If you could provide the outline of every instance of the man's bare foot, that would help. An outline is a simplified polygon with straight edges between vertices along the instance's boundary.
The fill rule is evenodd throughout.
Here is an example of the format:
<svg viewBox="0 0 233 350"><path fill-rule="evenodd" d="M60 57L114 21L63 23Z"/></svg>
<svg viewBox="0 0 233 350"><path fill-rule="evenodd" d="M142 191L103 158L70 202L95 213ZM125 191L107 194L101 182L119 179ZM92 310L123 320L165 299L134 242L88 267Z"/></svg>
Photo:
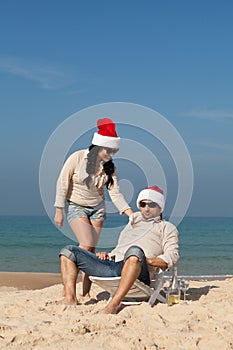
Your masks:
<svg viewBox="0 0 233 350"><path fill-rule="evenodd" d="M65 298L61 299L63 300L57 301L57 304L62 305L79 305L78 300L76 299L68 300Z"/></svg>

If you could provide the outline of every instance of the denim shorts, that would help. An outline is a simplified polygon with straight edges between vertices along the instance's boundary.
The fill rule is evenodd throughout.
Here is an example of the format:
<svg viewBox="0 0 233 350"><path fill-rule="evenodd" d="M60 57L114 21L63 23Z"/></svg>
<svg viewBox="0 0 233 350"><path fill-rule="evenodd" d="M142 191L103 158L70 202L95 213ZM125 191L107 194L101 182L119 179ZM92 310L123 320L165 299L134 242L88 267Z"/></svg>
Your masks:
<svg viewBox="0 0 233 350"><path fill-rule="evenodd" d="M136 246L130 246L126 252L123 260L117 262L110 260L102 260L98 258L95 254L85 250L77 246L70 245L63 248L60 252L59 256L63 255L75 263L78 268L89 275L92 275L100 277L115 277L120 276L125 261L131 256L137 256L141 265L141 271L138 277L138 279L148 285L150 285L150 278L149 274L145 255L143 251L140 247Z"/></svg>
<svg viewBox="0 0 233 350"><path fill-rule="evenodd" d="M67 201L65 209L67 217L68 222L72 221L73 219L80 218L87 218L91 220L102 221L104 221L106 215L105 212L105 203L104 201L100 202L97 206L93 207L89 207L81 206L77 204L70 201Z"/></svg>

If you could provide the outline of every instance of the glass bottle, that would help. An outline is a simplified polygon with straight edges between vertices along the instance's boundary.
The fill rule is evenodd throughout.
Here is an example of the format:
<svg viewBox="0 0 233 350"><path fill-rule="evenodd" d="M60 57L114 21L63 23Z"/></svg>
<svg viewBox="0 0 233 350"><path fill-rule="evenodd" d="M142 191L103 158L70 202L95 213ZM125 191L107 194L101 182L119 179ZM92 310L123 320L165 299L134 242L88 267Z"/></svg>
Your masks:
<svg viewBox="0 0 233 350"><path fill-rule="evenodd" d="M180 287L177 275L177 269L176 265L173 269L173 273L171 282L168 293L167 300L168 306L170 306L174 304L178 304L180 301Z"/></svg>

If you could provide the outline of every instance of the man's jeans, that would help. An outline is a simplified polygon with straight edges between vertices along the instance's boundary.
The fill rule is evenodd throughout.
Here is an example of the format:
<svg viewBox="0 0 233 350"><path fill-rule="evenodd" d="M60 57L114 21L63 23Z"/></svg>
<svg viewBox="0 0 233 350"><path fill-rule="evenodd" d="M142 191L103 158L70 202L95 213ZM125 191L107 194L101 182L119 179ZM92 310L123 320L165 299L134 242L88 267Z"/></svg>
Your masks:
<svg viewBox="0 0 233 350"><path fill-rule="evenodd" d="M102 260L98 258L95 254L82 249L77 246L69 245L61 249L59 256L63 255L75 263L78 268L82 271L86 273L90 276L105 277L114 277L121 276L121 273L125 260L131 256L137 256L141 265L141 271L138 277L138 279L148 285L150 285L150 279L145 255L143 251L140 247L136 246L132 246L125 252L124 260L116 262L109 260Z"/></svg>

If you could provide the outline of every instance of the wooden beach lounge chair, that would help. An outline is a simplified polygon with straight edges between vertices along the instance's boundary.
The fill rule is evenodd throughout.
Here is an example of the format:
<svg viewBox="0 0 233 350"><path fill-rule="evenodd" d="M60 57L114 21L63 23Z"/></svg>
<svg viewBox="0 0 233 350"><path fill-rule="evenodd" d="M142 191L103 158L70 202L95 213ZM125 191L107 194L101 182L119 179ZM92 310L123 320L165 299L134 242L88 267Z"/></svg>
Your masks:
<svg viewBox="0 0 233 350"><path fill-rule="evenodd" d="M164 273L161 269L155 276L156 279L152 280L150 287L137 279L127 294L121 304L139 304L143 301L147 301L152 307L157 300L163 303L166 303L166 298L162 295L160 293L162 289ZM103 277L89 276L90 280L95 283L99 286L106 291L110 293L109 302L111 299L111 297L115 292L118 287L121 277Z"/></svg>

